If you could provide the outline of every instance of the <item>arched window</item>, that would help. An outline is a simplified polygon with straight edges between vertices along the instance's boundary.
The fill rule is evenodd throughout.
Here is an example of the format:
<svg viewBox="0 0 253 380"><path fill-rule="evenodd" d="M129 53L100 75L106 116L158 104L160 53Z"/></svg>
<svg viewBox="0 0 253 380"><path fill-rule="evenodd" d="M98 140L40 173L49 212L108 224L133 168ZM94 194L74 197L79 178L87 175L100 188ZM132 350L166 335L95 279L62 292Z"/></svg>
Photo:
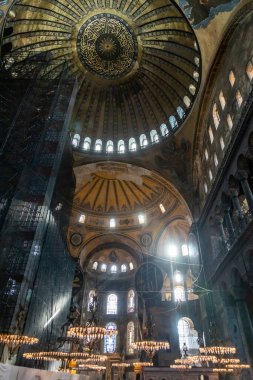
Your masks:
<svg viewBox="0 0 253 380"><path fill-rule="evenodd" d="M135 308L135 294L134 290L130 290L128 293L127 306L127 311L128 313L133 312L134 312Z"/></svg>
<svg viewBox="0 0 253 380"><path fill-rule="evenodd" d="M197 83L199 79L199 73L196 71L194 71L193 74L193 78L194 78Z"/></svg>
<svg viewBox="0 0 253 380"><path fill-rule="evenodd" d="M114 218L111 218L109 222L110 228L115 228L116 226L116 222Z"/></svg>
<svg viewBox="0 0 253 380"><path fill-rule="evenodd" d="M133 263L131 261L129 264L129 269L132 270L134 269Z"/></svg>
<svg viewBox="0 0 253 380"><path fill-rule="evenodd" d="M178 127L178 124L176 119L175 116L174 117L173 115L169 117L169 120L170 124L173 129Z"/></svg>
<svg viewBox="0 0 253 380"><path fill-rule="evenodd" d="M148 141L145 134L141 134L140 137L140 147L142 148L148 145Z"/></svg>
<svg viewBox="0 0 253 380"><path fill-rule="evenodd" d="M242 104L243 100L242 96L239 90L237 90L236 93L236 99L238 106L238 108L240 108Z"/></svg>
<svg viewBox="0 0 253 380"><path fill-rule="evenodd" d="M209 155L207 149L205 149L204 154L205 152L205 157L206 161L208 161Z"/></svg>
<svg viewBox="0 0 253 380"><path fill-rule="evenodd" d="M90 305L92 305L94 300L94 297L96 294L95 290L92 290L89 292L87 306L87 310L90 311Z"/></svg>
<svg viewBox="0 0 253 380"><path fill-rule="evenodd" d="M218 127L220 122L220 118L218 110L217 105L218 104L214 103L213 108L213 120L216 130Z"/></svg>
<svg viewBox="0 0 253 380"><path fill-rule="evenodd" d="M133 138L133 137L129 139L129 150L131 151L135 151L137 150L137 146L135 138Z"/></svg>
<svg viewBox="0 0 253 380"><path fill-rule="evenodd" d="M134 352L133 346L132 346L135 340L135 331L134 324L133 322L129 322L127 325L127 353L129 354L133 354Z"/></svg>
<svg viewBox="0 0 253 380"><path fill-rule="evenodd" d="M188 96L184 96L183 101L187 108L189 108L191 103L190 98Z"/></svg>
<svg viewBox="0 0 253 380"><path fill-rule="evenodd" d="M143 214L139 214L138 216L139 224L144 224L145 222L145 215Z"/></svg>
<svg viewBox="0 0 253 380"><path fill-rule="evenodd" d="M104 353L113 353L116 351L117 335L112 333L115 330L117 330L117 326L115 323L111 322L109 322L106 326L106 330L112 332L109 334L104 336Z"/></svg>
<svg viewBox="0 0 253 380"><path fill-rule="evenodd" d="M124 264L122 264L121 267L121 272L126 272L127 270L127 266Z"/></svg>
<svg viewBox="0 0 253 380"><path fill-rule="evenodd" d="M166 210L163 204L161 204L163 203L159 204L160 211L164 214L166 211Z"/></svg>
<svg viewBox="0 0 253 380"><path fill-rule="evenodd" d="M185 117L185 112L183 108L179 106L177 108L177 112L181 120L182 119Z"/></svg>
<svg viewBox="0 0 253 380"><path fill-rule="evenodd" d="M78 223L84 224L85 222L85 220L86 218L84 214L81 214L78 221L80 222Z"/></svg>
<svg viewBox="0 0 253 380"><path fill-rule="evenodd" d="M155 143L159 142L159 137L156 130L151 130L150 133L151 142L155 142Z"/></svg>
<svg viewBox="0 0 253 380"><path fill-rule="evenodd" d="M184 256L188 256L189 254L188 245L187 244L183 244L181 248L182 250L182 255Z"/></svg>
<svg viewBox="0 0 253 380"><path fill-rule="evenodd" d="M178 285L183 285L184 281L184 278L182 274L179 270L176 270L174 274L174 283Z"/></svg>
<svg viewBox="0 0 253 380"><path fill-rule="evenodd" d="M226 103L226 101L222 90L221 92L220 90L219 99L222 110L224 110Z"/></svg>
<svg viewBox="0 0 253 380"><path fill-rule="evenodd" d="M236 79L233 71L231 70L229 74L229 80L231 87L233 87Z"/></svg>
<svg viewBox="0 0 253 380"><path fill-rule="evenodd" d="M246 68L246 72L248 77L250 81L253 79L253 65L251 61L249 61Z"/></svg>
<svg viewBox="0 0 253 380"><path fill-rule="evenodd" d="M118 152L120 153L124 153L125 151L125 144L123 140L119 140L118 143Z"/></svg>
<svg viewBox="0 0 253 380"><path fill-rule="evenodd" d="M209 169L209 178L211 182L213 178L213 177L211 169Z"/></svg>
<svg viewBox="0 0 253 380"><path fill-rule="evenodd" d="M184 317L178 320L178 326L179 344L180 350L183 354L182 349L185 344L188 350L188 353L192 354L197 354L199 347L197 340L198 340L198 334L196 330L194 330L194 326L192 320L188 318Z"/></svg>
<svg viewBox="0 0 253 380"><path fill-rule="evenodd" d="M196 87L192 84L189 85L189 90L192 95L194 95L196 91Z"/></svg>
<svg viewBox="0 0 253 380"><path fill-rule="evenodd" d="M205 182L204 185L204 190L207 195L208 189L207 184Z"/></svg>
<svg viewBox="0 0 253 380"><path fill-rule="evenodd" d="M101 266L101 272L106 272L107 268L107 266L104 262Z"/></svg>
<svg viewBox="0 0 253 380"><path fill-rule="evenodd" d="M106 152L108 153L112 153L114 149L113 144L114 143L110 140L108 140L106 146Z"/></svg>
<svg viewBox="0 0 253 380"><path fill-rule="evenodd" d="M222 150L224 150L224 148L225 146L223 137L220 137L220 145Z"/></svg>
<svg viewBox="0 0 253 380"><path fill-rule="evenodd" d="M117 267L114 263L111 267L111 273L117 273Z"/></svg>
<svg viewBox="0 0 253 380"><path fill-rule="evenodd" d="M210 141L212 144L214 139L213 132L211 126L209 126L208 132L209 134Z"/></svg>
<svg viewBox="0 0 253 380"><path fill-rule="evenodd" d="M96 261L95 261L92 266L92 267L93 270L97 270L98 266L98 262Z"/></svg>
<svg viewBox="0 0 253 380"><path fill-rule="evenodd" d="M161 123L160 130L163 137L164 135L164 137L169 135L169 131L167 125L163 123L162 125Z"/></svg>
<svg viewBox="0 0 253 380"><path fill-rule="evenodd" d="M107 314L117 314L117 304L118 298L116 294L109 294L107 298Z"/></svg>
<svg viewBox="0 0 253 380"><path fill-rule="evenodd" d="M168 276L169 275L165 275L164 281L163 282L163 286L161 290L162 300L163 301L171 301L171 282Z"/></svg>
<svg viewBox="0 0 253 380"><path fill-rule="evenodd" d="M230 130L232 129L233 125L233 121L230 114L228 114L227 117L227 123Z"/></svg>
<svg viewBox="0 0 253 380"><path fill-rule="evenodd" d="M84 140L83 147L84 150L89 150L91 146L91 139L88 137L87 136Z"/></svg>
<svg viewBox="0 0 253 380"><path fill-rule="evenodd" d="M98 139L97 139L95 143L95 151L99 152L100 151L102 150L102 140Z"/></svg>
<svg viewBox="0 0 253 380"><path fill-rule="evenodd" d="M72 140L72 145L75 147L79 146L80 142L80 135L79 134L75 134Z"/></svg>
<svg viewBox="0 0 253 380"><path fill-rule="evenodd" d="M174 298L175 302L182 302L186 300L185 295L185 291L184 286L180 285L176 285L175 287L174 285Z"/></svg>

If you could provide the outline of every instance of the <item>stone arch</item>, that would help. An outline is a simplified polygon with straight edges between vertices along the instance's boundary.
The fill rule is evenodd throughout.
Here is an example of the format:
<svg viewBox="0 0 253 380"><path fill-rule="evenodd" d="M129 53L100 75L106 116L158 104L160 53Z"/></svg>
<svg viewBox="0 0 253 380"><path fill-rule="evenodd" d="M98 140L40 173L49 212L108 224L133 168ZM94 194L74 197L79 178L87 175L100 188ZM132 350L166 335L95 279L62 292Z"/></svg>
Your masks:
<svg viewBox="0 0 253 380"><path fill-rule="evenodd" d="M198 332L195 330L193 321L188 317L184 316L178 320L178 324L177 325L178 327L179 343L180 350L181 352L183 347L185 344L188 350L188 353L192 354L196 354L197 353L199 348L198 339Z"/></svg>

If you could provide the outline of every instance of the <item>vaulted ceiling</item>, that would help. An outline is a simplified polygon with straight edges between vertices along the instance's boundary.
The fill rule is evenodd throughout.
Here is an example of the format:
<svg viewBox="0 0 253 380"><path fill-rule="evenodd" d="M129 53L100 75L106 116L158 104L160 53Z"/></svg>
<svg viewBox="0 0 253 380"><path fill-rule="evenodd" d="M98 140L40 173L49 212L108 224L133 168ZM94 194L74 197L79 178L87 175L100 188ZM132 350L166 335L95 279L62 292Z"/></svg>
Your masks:
<svg viewBox="0 0 253 380"><path fill-rule="evenodd" d="M177 130L183 122L190 111L199 88L201 63L199 47L194 33L187 19L179 8L170 0L143 1L131 0L114 1L110 0L55 1L43 0L20 0L14 5L5 25L3 48L7 69L15 76L26 75L31 68L24 65L27 59L39 53L46 53L51 64L43 72L43 76L51 77L58 76L61 70L65 67L69 76L75 75L79 78L80 88L72 124L72 130L83 138L90 137L94 143L96 138L104 140L110 139L116 144L121 139L128 141L131 136L139 140L139 136L144 133L149 137L150 131L154 129L160 130L161 123L168 124L168 135ZM171 115L173 119L169 122Z"/></svg>

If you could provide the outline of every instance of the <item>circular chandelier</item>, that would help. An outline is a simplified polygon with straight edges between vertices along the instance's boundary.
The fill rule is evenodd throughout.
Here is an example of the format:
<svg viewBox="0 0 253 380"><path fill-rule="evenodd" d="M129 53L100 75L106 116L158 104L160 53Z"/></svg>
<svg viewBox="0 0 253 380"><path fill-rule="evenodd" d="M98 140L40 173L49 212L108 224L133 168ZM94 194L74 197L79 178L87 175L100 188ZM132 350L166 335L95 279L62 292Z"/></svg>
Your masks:
<svg viewBox="0 0 253 380"><path fill-rule="evenodd" d="M47 351L49 352L44 352L24 353L23 356L24 358L34 360L56 361L63 360L61 361L68 360L78 360L78 361L86 359L90 356L89 355L88 353L76 352L71 352L51 351Z"/></svg>
<svg viewBox="0 0 253 380"><path fill-rule="evenodd" d="M236 352L236 348L232 346L209 346L205 347L200 347L199 349L200 353L216 355L226 355L235 354Z"/></svg>
<svg viewBox="0 0 253 380"><path fill-rule="evenodd" d="M152 358L152 357L156 351L161 350L169 349L170 347L170 346L169 342L163 341L144 340L142 341L138 341L133 344L133 348L139 350L137 351L141 351L144 350L148 355L148 356Z"/></svg>
<svg viewBox="0 0 253 380"><path fill-rule="evenodd" d="M85 358L85 363L89 363L93 364L98 362L104 362L108 359L107 355L97 354L90 354L88 358L86 360Z"/></svg>
<svg viewBox="0 0 253 380"><path fill-rule="evenodd" d="M95 364L82 364L78 366L78 369L85 370L95 370L99 371L106 370L106 366L103 366Z"/></svg>
<svg viewBox="0 0 253 380"><path fill-rule="evenodd" d="M240 363L240 359L238 358L221 358L220 360L219 358L219 363L222 364L238 364Z"/></svg>
<svg viewBox="0 0 253 380"><path fill-rule="evenodd" d="M174 364L170 365L170 368L177 369L189 369L189 366L188 365L180 364Z"/></svg>
<svg viewBox="0 0 253 380"><path fill-rule="evenodd" d="M105 327L97 326L97 319L98 301L97 296L98 295L94 294L90 303L89 304L89 311L91 316L86 322L84 326L78 325L80 326L73 326L69 328L67 332L67 336L72 338L76 338L83 341L87 348L90 352L95 348L96 343L104 338L104 336L108 336L117 335L118 331L116 330L107 330Z"/></svg>
<svg viewBox="0 0 253 380"><path fill-rule="evenodd" d="M34 337L24 336L26 335L7 334L0 334L0 342L9 346L10 345L14 345L19 346L27 344L32 345L38 343L39 339Z"/></svg>
<svg viewBox="0 0 253 380"><path fill-rule="evenodd" d="M175 360L175 364L187 364L189 365L200 362L200 363L205 362L207 362L218 363L218 359L216 356L210 355L192 355L194 356L189 356L185 358L177 359Z"/></svg>
<svg viewBox="0 0 253 380"><path fill-rule="evenodd" d="M250 365L248 364L243 364L239 363L237 364L227 364L226 367L228 369L249 369L250 367Z"/></svg>
<svg viewBox="0 0 253 380"><path fill-rule="evenodd" d="M82 339L88 342L97 341L103 339L106 334L107 330L103 327L95 326L75 326L77 327L72 327L68 329L67 334L67 336L71 337L75 337L81 339Z"/></svg>
<svg viewBox="0 0 253 380"><path fill-rule="evenodd" d="M0 343L4 344L8 347L9 353L9 358L11 358L14 353L20 346L25 345L33 345L37 343L38 343L39 339L37 338L23 335L11 334L0 334Z"/></svg>
<svg viewBox="0 0 253 380"><path fill-rule="evenodd" d="M225 368L213 368L212 371L214 372L225 373L229 373L233 372L233 369Z"/></svg>
<svg viewBox="0 0 253 380"><path fill-rule="evenodd" d="M130 363L120 362L116 363L112 363L112 367L123 368L125 368L130 367Z"/></svg>
<svg viewBox="0 0 253 380"><path fill-rule="evenodd" d="M132 363L134 365L132 366L139 367L149 367L153 366L153 363L149 362L136 362Z"/></svg>
<svg viewBox="0 0 253 380"><path fill-rule="evenodd" d="M240 363L240 358L226 358L220 357L213 355L204 355L198 354L200 355L191 355L174 360L175 364L169 367L179 370L183 370L187 369L191 370L193 365L196 363L201 363L199 368L208 367L214 372L223 373L229 373L233 372L251 368L249 364L244 364ZM217 347L215 347L215 351L223 352L225 351L220 349L225 347L221 346L217 351ZM224 353L220 355L225 355ZM229 352L231 353L231 349Z"/></svg>

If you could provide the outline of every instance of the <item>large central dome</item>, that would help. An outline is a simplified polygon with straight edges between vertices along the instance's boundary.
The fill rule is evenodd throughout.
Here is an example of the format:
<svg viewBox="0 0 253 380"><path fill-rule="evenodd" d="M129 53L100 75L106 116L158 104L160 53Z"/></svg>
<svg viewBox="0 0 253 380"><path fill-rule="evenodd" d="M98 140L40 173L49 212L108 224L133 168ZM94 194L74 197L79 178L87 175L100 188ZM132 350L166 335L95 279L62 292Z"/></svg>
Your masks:
<svg viewBox="0 0 253 380"><path fill-rule="evenodd" d="M200 82L200 53L195 35L189 23L180 9L173 0L63 0L59 1L45 0L20 0L14 4L6 19L3 48L5 66L16 79L32 71L28 59L41 52L47 53L50 63L41 75L51 78L57 77L65 69L68 76L74 76L79 80L80 88L75 104L71 128L73 144L79 151L100 154L112 154L138 151L159 143L179 129L190 112L197 94ZM28 61L28 71L24 69Z"/></svg>
<svg viewBox="0 0 253 380"><path fill-rule="evenodd" d="M111 79L120 78L129 73L135 64L137 56L137 39L128 23L118 16L108 13L102 13L88 19L82 26L78 34L77 45L79 57L82 63L87 70L99 77Z"/></svg>

